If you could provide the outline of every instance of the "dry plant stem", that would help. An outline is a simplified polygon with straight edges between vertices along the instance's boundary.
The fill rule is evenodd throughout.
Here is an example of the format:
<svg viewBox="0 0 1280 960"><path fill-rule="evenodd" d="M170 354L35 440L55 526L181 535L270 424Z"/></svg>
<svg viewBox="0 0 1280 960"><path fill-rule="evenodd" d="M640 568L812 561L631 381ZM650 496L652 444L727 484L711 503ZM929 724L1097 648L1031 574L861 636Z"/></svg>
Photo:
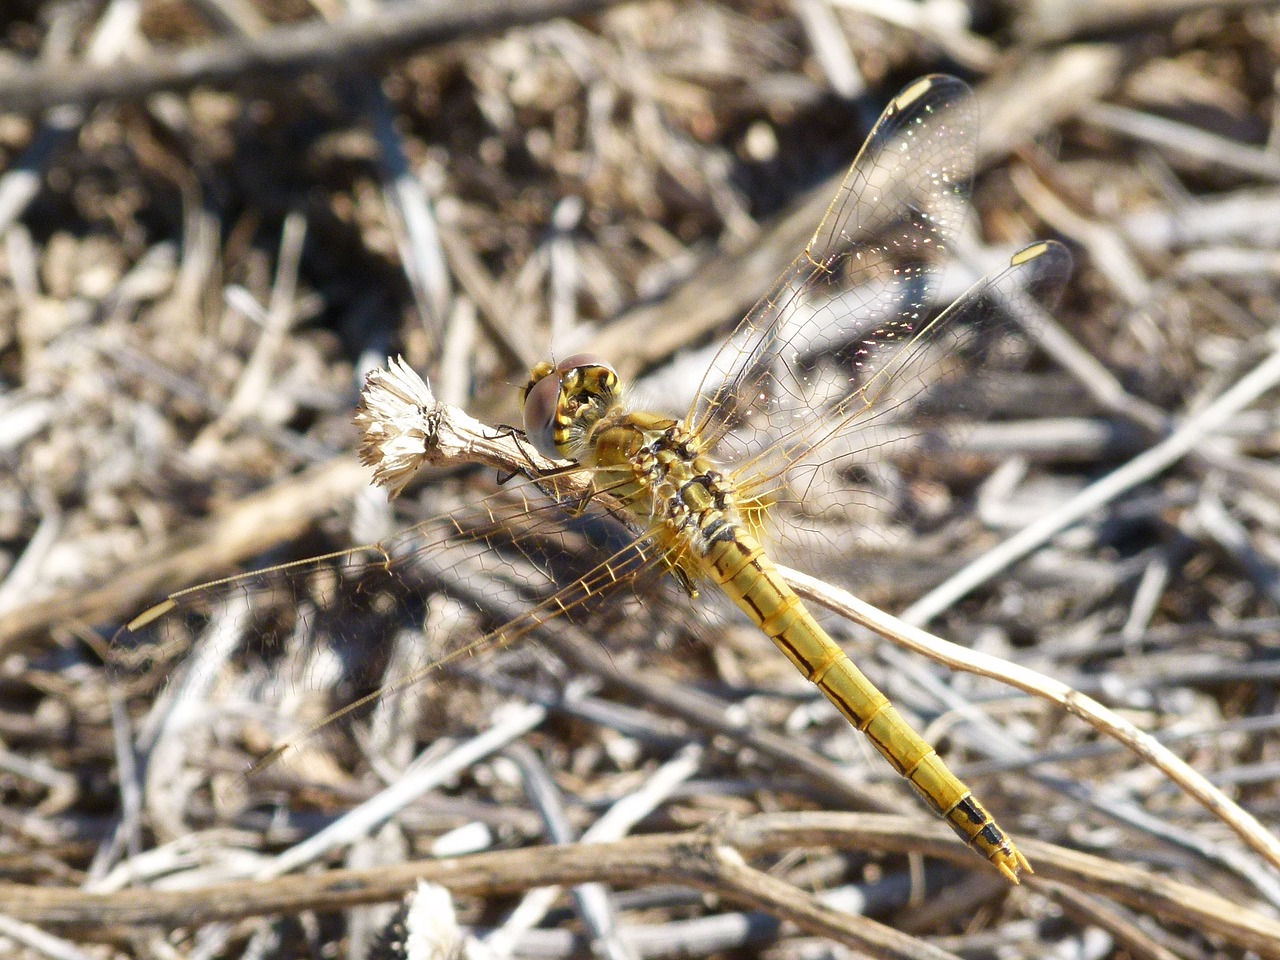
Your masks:
<svg viewBox="0 0 1280 960"><path fill-rule="evenodd" d="M1276 350L1213 402L1188 419L1164 440L1083 490L1055 511L1042 517L972 562L903 612L902 619L914 623L926 623L975 588L1009 567L1067 528L1134 487L1158 474L1195 449L1208 435L1280 382L1280 350ZM1272 862L1280 865L1280 840L1273 847Z"/></svg>
<svg viewBox="0 0 1280 960"><path fill-rule="evenodd" d="M322 857L334 849L347 845L367 835L425 793L438 787L498 749L535 728L546 716L546 709L536 705L527 705L498 717L490 728L431 763L416 767L364 803L354 808L324 829L285 851L263 866L256 874L261 880L282 876Z"/></svg>
<svg viewBox="0 0 1280 960"><path fill-rule="evenodd" d="M699 745L691 744L683 749L655 773L636 791L615 802L580 838L581 843L603 843L621 839L641 820L669 798L672 791L695 773L700 765L703 750ZM559 897L560 887L543 887L526 894L519 906L509 914L504 924L484 940L490 956L507 957L514 952L515 946L525 933L541 924L550 908Z"/></svg>
<svg viewBox="0 0 1280 960"><path fill-rule="evenodd" d="M997 46L987 38L956 23L941 22L929 5L903 0L833 0L832 6L856 12L864 16L877 18L902 29L918 33L921 38L942 48L952 58L972 71L986 73L996 69L999 62L999 52Z"/></svg>
<svg viewBox="0 0 1280 960"><path fill-rule="evenodd" d="M1039 890L1053 897L1062 907L1065 913L1088 925L1097 926L1107 931L1130 954L1140 960L1179 960L1178 955L1158 942L1123 910L1097 897L1082 893L1063 884L1050 881L1042 881L1037 885Z"/></svg>
<svg viewBox="0 0 1280 960"><path fill-rule="evenodd" d="M914 941L870 921L824 908L811 896L742 865L741 859L816 847L922 853L960 864L970 864L972 855L942 823L886 814L812 813L758 815L727 825L716 833L656 834L614 842L496 851L455 858L420 861L366 870L339 870L181 890L125 890L105 895L43 886L0 885L0 910L14 918L48 927L92 931L96 937L110 937L140 925L175 927L310 910L331 911L367 903L397 901L421 879L447 886L453 893L481 896L504 894L550 884L570 885L602 880L618 887L674 883L688 885L793 922L808 933L873 950L876 956L938 956L900 949L904 941L914 947ZM1225 940L1233 946L1280 960L1280 922L1204 889L1174 882L1151 872L1030 839L1023 844L1038 873L1025 880L1031 887L1046 880L1095 894Z"/></svg>
<svg viewBox="0 0 1280 960"><path fill-rule="evenodd" d="M640 701L678 716L700 731L721 735L735 743L749 747L770 760L795 770L846 802L877 810L889 811L898 808L899 798L885 789L853 780L834 763L783 735L738 724L729 718L725 705L711 697L669 682L618 669L602 655L599 644L564 623L540 636L540 640L573 667L604 678L616 688L627 691Z"/></svg>
<svg viewBox="0 0 1280 960"><path fill-rule="evenodd" d="M15 943L29 948L32 954L47 957L53 960L92 960L92 955L81 950L75 945L65 940L59 939L32 925L22 923L0 914L0 936L7 942Z"/></svg>
<svg viewBox="0 0 1280 960"><path fill-rule="evenodd" d="M506 755L516 763L522 774L526 795L543 820L547 839L556 844L574 843L578 839L564 807L564 797L546 767L533 749L523 742L515 742L506 749ZM603 960L639 960L635 953L619 934L617 915L610 886L600 883L579 884L571 893L581 923L592 939L593 952Z"/></svg>
<svg viewBox="0 0 1280 960"><path fill-rule="evenodd" d="M253 5L251 0L197 0L194 4L205 16L212 20L216 28L223 33L236 33L244 35L255 35L270 29L271 24Z"/></svg>
<svg viewBox="0 0 1280 960"><path fill-rule="evenodd" d="M1036 43L1047 44L1074 36L1113 33L1117 34L1140 29L1152 29L1192 12L1211 9L1221 13L1274 6L1272 0L1057 0L1051 3L1027 4L1020 31Z"/></svg>
<svg viewBox="0 0 1280 960"><path fill-rule="evenodd" d="M949 643L861 601L846 592L782 566L778 569L801 596L819 603L905 647L952 668L989 677L1056 704L1122 744L1167 775L1179 787L1227 825L1250 847L1280 870L1280 842L1255 819L1173 753L1109 709L1063 683L1026 668ZM437 464L458 457L476 460L503 470L541 470L552 465L527 452L514 436L487 429L463 412L441 403L427 413L433 432L426 442L426 461ZM1148 453L1158 451L1177 440L1183 450L1193 442L1187 435L1201 436L1228 415L1228 410L1243 406L1256 389L1280 375L1280 351L1269 358L1179 432ZM585 477L564 473L554 478L560 495L581 496L590 491Z"/></svg>
<svg viewBox="0 0 1280 960"><path fill-rule="evenodd" d="M866 93L867 84L855 60L847 38L831 6L822 0L794 0L792 5L830 87L840 97L851 100Z"/></svg>
<svg viewBox="0 0 1280 960"><path fill-rule="evenodd" d="M368 92L370 123L381 153L381 175L383 195L389 210L396 214L390 219L406 277L413 293L423 327L431 338L433 350L439 351L452 305L452 295L449 272L434 211L423 183L411 168L403 138L395 125L393 111L382 88L375 87Z"/></svg>
<svg viewBox="0 0 1280 960"><path fill-rule="evenodd" d="M306 217L295 211L286 216L282 230L277 270L262 332L220 417L206 432L219 439L252 414L269 390L273 371L294 319L295 300L307 227Z"/></svg>
<svg viewBox="0 0 1280 960"><path fill-rule="evenodd" d="M643 837L612 844L552 846L390 866L367 871L341 871L280 879L268 884L231 884L171 896L157 891L131 891L102 896L37 888L0 887L0 902L15 916L41 915L45 924L103 930L144 925L189 926L270 914L333 909L400 898L422 878L460 892L495 895L549 884L572 885L607 880L615 886L680 882L792 922L812 935L827 937L876 956L898 960L955 960L954 956L866 918L828 908L811 895L745 865L736 851L702 834Z"/></svg>
<svg viewBox="0 0 1280 960"><path fill-rule="evenodd" d="M473 0L465 4L412 4L383 6L375 16L345 19L336 23L309 21L300 24L275 27L257 36L215 41L181 50L155 54L140 62L115 64L108 67L85 64L42 64L0 73L0 112L35 114L63 104L89 106L109 100L141 98L164 90L183 90L199 84L226 84L248 81L258 82L309 71L330 70L347 71L360 62L390 57L559 17L577 17L599 12L620 0Z"/></svg>
<svg viewBox="0 0 1280 960"><path fill-rule="evenodd" d="M180 531L146 551L144 556L99 589L69 588L10 611L0 621L0 654L9 651L14 645L47 631L51 625L77 620L88 624L119 620L181 584L196 582L283 542L299 536L321 516L368 485L368 471L346 457L283 482L240 501L213 516Z"/></svg>
<svg viewBox="0 0 1280 960"><path fill-rule="evenodd" d="M1213 134L1192 126L1139 111L1103 103L1094 103L1083 111L1080 119L1108 131L1129 136L1174 154L1222 167L1264 180L1280 180L1280 163L1269 150L1249 147L1234 140Z"/></svg>
<svg viewBox="0 0 1280 960"><path fill-rule="evenodd" d="M461 232L446 222L439 225L441 243L458 284L475 302L478 309L478 319L493 346L498 350L504 363L516 370L528 371L542 358L539 350L535 349L526 330L508 323L507 310L501 299L496 283Z"/></svg>

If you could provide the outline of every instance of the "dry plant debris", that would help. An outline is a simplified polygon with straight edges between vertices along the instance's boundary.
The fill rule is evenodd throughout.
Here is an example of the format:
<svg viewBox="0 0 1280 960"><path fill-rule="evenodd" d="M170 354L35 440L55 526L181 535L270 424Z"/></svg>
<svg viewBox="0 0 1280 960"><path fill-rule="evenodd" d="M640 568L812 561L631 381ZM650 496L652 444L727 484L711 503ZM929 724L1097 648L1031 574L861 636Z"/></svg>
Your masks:
<svg viewBox="0 0 1280 960"><path fill-rule="evenodd" d="M499 955L1024 957L1280 957L1280 736L1280 510L1275 391L1280 159L1274 130L1280 14L1269 2L864 3L857 0L379 4L259 0L21 1L0 9L0 685L0 943L6 955L35 957ZM397 530L480 499L524 496L493 468L542 473L509 430L529 365L549 352L597 351L663 397L801 249L878 109L909 79L939 70L965 75L979 96L981 168L963 266L981 271L1038 237L1071 245L1077 268L1033 351L1013 356L988 417L961 430L962 441L859 466L893 491L893 509L812 516L804 569L967 649L986 675L945 670L833 616L829 628L1011 831L1038 871L1016 890L983 869L757 633L713 606L694 617L677 587L599 612L590 631L559 629L440 673L298 740L298 734L449 644L528 607L532 572L495 551L466 576L397 564L394 578L335 562L228 590L212 618L162 618L162 645L110 645L114 631L167 594L208 579L382 540L389 553L415 543ZM356 459L352 415L364 373L400 352L488 447L421 470L391 507ZM594 547L590 529L545 538L570 580ZM247 778L280 741L295 747Z"/></svg>

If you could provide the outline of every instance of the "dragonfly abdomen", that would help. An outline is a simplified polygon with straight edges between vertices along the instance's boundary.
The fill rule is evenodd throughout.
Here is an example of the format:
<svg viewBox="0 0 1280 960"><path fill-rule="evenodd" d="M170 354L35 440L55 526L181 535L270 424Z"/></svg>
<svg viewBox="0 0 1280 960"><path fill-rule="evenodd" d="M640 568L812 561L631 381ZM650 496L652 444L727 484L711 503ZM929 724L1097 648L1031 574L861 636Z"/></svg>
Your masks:
<svg viewBox="0 0 1280 960"><path fill-rule="evenodd" d="M895 708L814 619L799 596L786 583L760 544L747 532L739 529L734 537L710 543L703 559L707 576L717 582L734 601L853 725L866 734L878 751L952 827L958 835L1016 883L1021 869L1031 870L1028 862L964 783L949 770L933 748L916 733Z"/></svg>
<svg viewBox="0 0 1280 960"><path fill-rule="evenodd" d="M667 565L687 583L694 576L714 580L848 720L868 736L875 747L967 844L984 856L1012 881L1030 865L971 792L822 628L778 572L737 507L735 489L700 451L700 444L676 421L640 412L620 413L601 420L586 444L599 484L625 505L639 521L647 523L663 549Z"/></svg>

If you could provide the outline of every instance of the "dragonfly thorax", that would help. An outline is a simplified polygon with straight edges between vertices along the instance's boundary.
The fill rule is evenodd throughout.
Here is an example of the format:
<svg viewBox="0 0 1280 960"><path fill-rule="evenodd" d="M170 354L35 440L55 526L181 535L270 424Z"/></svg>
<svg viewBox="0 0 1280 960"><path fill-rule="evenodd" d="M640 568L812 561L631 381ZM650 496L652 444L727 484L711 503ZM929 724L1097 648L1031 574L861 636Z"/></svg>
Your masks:
<svg viewBox="0 0 1280 960"><path fill-rule="evenodd" d="M733 487L711 459L703 454L701 444L680 422L658 414L619 410L601 419L590 433L582 462L594 468L593 486L623 504L636 521L647 526L658 540L677 554L705 555L714 543L732 537L741 520Z"/></svg>
<svg viewBox="0 0 1280 960"><path fill-rule="evenodd" d="M638 526L645 527L662 548L668 564L692 593L693 557L705 557L716 544L732 538L741 521L732 486L702 450L702 443L678 420L626 408L617 374L607 363L587 355L577 355L555 364L544 362L534 367L524 393L524 417L527 437L547 457L573 460L592 471L593 489L620 504Z"/></svg>

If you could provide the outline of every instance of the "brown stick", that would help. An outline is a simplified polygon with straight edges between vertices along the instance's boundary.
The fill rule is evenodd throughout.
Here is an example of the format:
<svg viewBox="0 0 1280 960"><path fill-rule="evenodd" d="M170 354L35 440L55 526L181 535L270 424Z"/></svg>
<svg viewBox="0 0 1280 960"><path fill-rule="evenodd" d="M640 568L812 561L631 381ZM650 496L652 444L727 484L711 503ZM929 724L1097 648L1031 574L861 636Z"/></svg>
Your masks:
<svg viewBox="0 0 1280 960"><path fill-rule="evenodd" d="M440 884L459 894L486 896L553 884L567 885L601 881L618 887L679 882L794 922L805 931L885 956L920 958L946 956L869 920L831 910L806 893L748 867L739 859L817 846L923 853L963 864L974 863L971 853L941 824L884 814L810 813L758 815L727 826L714 837L705 833L657 834L604 844L583 844L499 851L443 860L421 861L367 870L342 870L178 891L129 890L106 894L21 885L0 885L0 911L19 920L102 935L116 928L144 925L179 927L306 910L326 911L402 898L420 879ZM1047 879L1099 894L1210 934L1269 958L1280 958L1280 923L1211 892L1167 880L1148 871L1041 842L1024 841L1039 873L1027 879L1030 886Z"/></svg>
<svg viewBox="0 0 1280 960"><path fill-rule="evenodd" d="M107 100L136 99L164 90L181 90L200 84L223 85L248 79L278 78L316 70L349 69L353 63L389 57L555 18L583 16L604 10L619 0L471 0L464 4L422 3L384 6L376 15L330 23L314 21L275 27L256 36L219 40L180 50L159 53L137 63L113 63L107 66L53 63L8 70L0 76L0 112L38 113L60 105L91 106Z"/></svg>

